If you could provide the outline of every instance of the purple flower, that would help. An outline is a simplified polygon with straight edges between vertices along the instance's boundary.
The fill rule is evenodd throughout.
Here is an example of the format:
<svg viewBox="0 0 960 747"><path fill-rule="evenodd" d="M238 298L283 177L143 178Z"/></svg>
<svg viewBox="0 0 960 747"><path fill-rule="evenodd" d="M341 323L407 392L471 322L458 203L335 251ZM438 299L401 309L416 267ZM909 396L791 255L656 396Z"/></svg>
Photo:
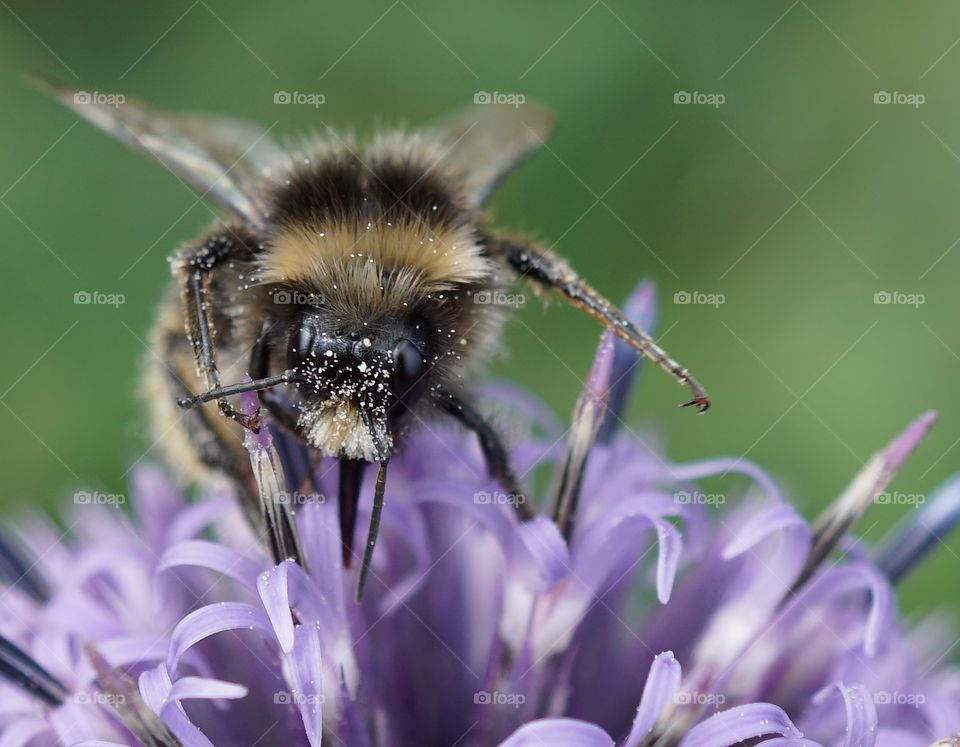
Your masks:
<svg viewBox="0 0 960 747"><path fill-rule="evenodd" d="M381 534L363 603L353 603L356 568L343 572L335 493L333 463L322 464L315 493L286 493L274 438L266 429L247 443L264 492L294 507L305 563L273 565L228 494L213 494L189 504L161 471L143 467L132 480L132 514L107 505L82 505L66 518L66 533L39 516L19 523L0 542L0 747L47 744L206 745L501 745L505 747L723 747L731 744L922 747L960 733L960 675L939 660L953 639L935 620L907 630L898 614L892 584L907 574L960 515L960 478L950 481L876 551L849 539L849 528L871 503L882 499L898 468L934 421L923 415L868 463L830 510L811 526L783 499L775 483L754 464L733 458L674 465L645 440L616 426L636 359L605 334L567 432L532 399L500 384L487 392L517 432L514 460L529 484L543 484L555 468L559 516L520 523L509 503L527 497L503 494L486 476L479 448L465 434L423 426L393 463ZM747 486L736 496L705 493L700 480L729 472L743 474ZM647 324L653 313L653 290L643 285L629 306ZM361 505L368 512L373 485L366 484Z"/></svg>

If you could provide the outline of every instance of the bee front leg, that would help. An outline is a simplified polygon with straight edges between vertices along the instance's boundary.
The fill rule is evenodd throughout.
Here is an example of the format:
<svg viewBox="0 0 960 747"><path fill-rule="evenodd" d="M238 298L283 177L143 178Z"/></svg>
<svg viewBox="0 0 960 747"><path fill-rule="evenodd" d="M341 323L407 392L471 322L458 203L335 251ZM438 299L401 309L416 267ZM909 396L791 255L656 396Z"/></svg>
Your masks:
<svg viewBox="0 0 960 747"><path fill-rule="evenodd" d="M184 252L179 258L174 270L178 276L185 321L186 332L195 356L198 374L206 383L208 390L219 390L221 386L216 360L215 343L216 331L214 323L214 301L211 288L213 272L227 260L238 257L240 251L248 253L247 247L239 241L227 235L217 235L199 245ZM261 428L259 414L247 415L238 411L223 399L218 399L218 407L221 414L233 420L246 429L256 432Z"/></svg>
<svg viewBox="0 0 960 747"><path fill-rule="evenodd" d="M568 303L592 316L668 373L679 383L689 388L692 398L680 406L697 408L700 413L705 412L710 406L709 396L688 370L674 360L646 333L635 325L613 304L580 278L564 260L548 249L496 236L487 239L492 256L513 270L520 279L538 291L555 291Z"/></svg>
<svg viewBox="0 0 960 747"><path fill-rule="evenodd" d="M520 519L524 521L532 519L535 514L526 501L526 495L511 465L507 449L500 436L494 428L473 405L449 391L441 389L437 391L437 404L446 413L453 417L469 430L476 434L490 474L512 498L511 503Z"/></svg>

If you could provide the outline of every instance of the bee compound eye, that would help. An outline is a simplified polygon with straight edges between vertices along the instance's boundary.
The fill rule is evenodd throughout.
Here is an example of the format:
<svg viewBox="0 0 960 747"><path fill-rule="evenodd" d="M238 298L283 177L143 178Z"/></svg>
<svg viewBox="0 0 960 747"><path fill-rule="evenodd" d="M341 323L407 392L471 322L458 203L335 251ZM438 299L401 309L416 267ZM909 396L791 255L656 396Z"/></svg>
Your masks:
<svg viewBox="0 0 960 747"><path fill-rule="evenodd" d="M421 351L414 343L407 339L401 339L396 344L392 352L393 374L392 380L393 390L397 405L402 411L412 408L421 397L426 388L427 382L427 364Z"/></svg>
<svg viewBox="0 0 960 747"><path fill-rule="evenodd" d="M314 357L313 352L317 338L316 334L316 330L313 324L307 322L300 325L296 332L291 337L288 352L288 366L292 368L297 368L302 366Z"/></svg>

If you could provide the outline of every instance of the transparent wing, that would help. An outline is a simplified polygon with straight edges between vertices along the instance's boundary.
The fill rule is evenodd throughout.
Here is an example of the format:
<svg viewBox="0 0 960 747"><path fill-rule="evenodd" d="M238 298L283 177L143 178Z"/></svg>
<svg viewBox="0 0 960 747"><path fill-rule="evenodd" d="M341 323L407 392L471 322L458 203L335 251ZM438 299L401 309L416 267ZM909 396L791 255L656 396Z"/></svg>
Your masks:
<svg viewBox="0 0 960 747"><path fill-rule="evenodd" d="M87 121L134 149L150 155L193 187L253 225L261 225L265 217L264 189L270 178L289 170L289 158L262 127L239 120L192 114L177 114L160 111L136 100L103 97L73 88L45 78L33 77L34 81Z"/></svg>
<svg viewBox="0 0 960 747"><path fill-rule="evenodd" d="M459 173L463 179L468 196L476 207L482 207L505 178L543 144L550 132L554 118L552 112L538 105L527 103L517 105L477 104L425 128L423 134L439 141L446 152L443 162Z"/></svg>

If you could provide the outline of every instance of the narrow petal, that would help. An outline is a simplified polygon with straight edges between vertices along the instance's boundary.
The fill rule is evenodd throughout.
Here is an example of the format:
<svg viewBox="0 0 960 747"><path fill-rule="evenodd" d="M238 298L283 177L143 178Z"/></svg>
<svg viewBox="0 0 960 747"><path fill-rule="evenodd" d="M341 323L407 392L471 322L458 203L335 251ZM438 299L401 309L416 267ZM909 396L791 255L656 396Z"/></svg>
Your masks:
<svg viewBox="0 0 960 747"><path fill-rule="evenodd" d="M168 696L170 700L201 699L206 700L223 699L238 699L246 697L249 689L241 685L220 680L189 676L178 679L173 685Z"/></svg>
<svg viewBox="0 0 960 747"><path fill-rule="evenodd" d="M160 664L156 668L143 672L139 679L139 689L145 703L155 714L159 716L184 747L213 747L212 743L189 718L179 702L170 698L173 685L165 664Z"/></svg>
<svg viewBox="0 0 960 747"><path fill-rule="evenodd" d="M547 744L551 747L614 747L614 742L604 730L590 723L573 719L559 718L532 721L519 728L505 741L499 747L543 747Z"/></svg>
<svg viewBox="0 0 960 747"><path fill-rule="evenodd" d="M287 572L289 561L284 561L274 568L260 575L257 580L257 587L265 610L269 618L281 648L286 653L290 653L294 643L294 628L287 579Z"/></svg>
<svg viewBox="0 0 960 747"><path fill-rule="evenodd" d="M172 633L166 665L167 670L175 672L181 658L192 646L210 636L222 632L234 630L258 630L272 638L274 634L269 619L262 611L248 604L242 603L220 603L201 608L189 614L178 623Z"/></svg>
<svg viewBox="0 0 960 747"><path fill-rule="evenodd" d="M681 683L681 668L671 652L664 652L655 657L646 680L642 697L630 732L622 747L638 747L642 740L654 727L660 715L672 700Z"/></svg>
<svg viewBox="0 0 960 747"><path fill-rule="evenodd" d="M844 747L874 747L876 741L878 718L874 701L872 694L862 685L856 684L848 686L839 682L835 682L827 686L813 696L813 703L822 703L833 694L838 693L842 696L846 713L846 725L844 741Z"/></svg>
<svg viewBox="0 0 960 747"><path fill-rule="evenodd" d="M799 738L803 735L794 725L783 710L773 704L757 703L722 711L694 726L681 741L680 747L730 747L744 741L768 735L778 735L786 737Z"/></svg>
<svg viewBox="0 0 960 747"><path fill-rule="evenodd" d="M205 540L186 540L173 545L164 552L157 568L158 572L180 566L194 566L208 569L234 579L250 589L255 588L257 576L262 567L262 563L239 553L223 545Z"/></svg>
<svg viewBox="0 0 960 747"><path fill-rule="evenodd" d="M293 688L297 703L311 747L320 747L322 732L322 707L324 700L322 685L324 675L322 663L320 633L316 626L298 625L295 631L293 648L288 659Z"/></svg>

